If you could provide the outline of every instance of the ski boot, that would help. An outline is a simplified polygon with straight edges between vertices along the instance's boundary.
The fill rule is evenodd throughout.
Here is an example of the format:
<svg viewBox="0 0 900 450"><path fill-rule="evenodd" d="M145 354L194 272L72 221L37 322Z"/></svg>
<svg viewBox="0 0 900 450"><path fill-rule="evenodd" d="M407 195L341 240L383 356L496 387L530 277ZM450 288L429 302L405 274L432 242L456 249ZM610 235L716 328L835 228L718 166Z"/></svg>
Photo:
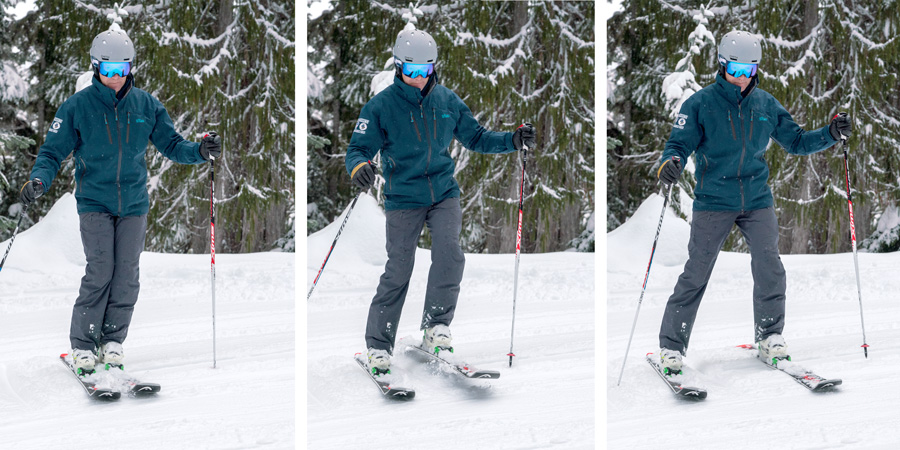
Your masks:
<svg viewBox="0 0 900 450"><path fill-rule="evenodd" d="M76 374L81 377L86 377L89 375L94 373L97 360L96 356L92 350L73 349L71 354L72 356L72 363Z"/></svg>
<svg viewBox="0 0 900 450"><path fill-rule="evenodd" d="M367 357L368 363L367 365L373 376L380 376L390 374L390 361L391 355L385 350L369 348L367 352Z"/></svg>
<svg viewBox="0 0 900 450"><path fill-rule="evenodd" d="M779 360L785 360L790 361L790 356L788 355L787 348L784 338L779 334L772 334L757 343L759 354L759 358L768 364L775 366Z"/></svg>
<svg viewBox="0 0 900 450"><path fill-rule="evenodd" d="M422 348L437 355L442 351L448 351L453 354L452 338L448 325L438 324L425 329L424 332Z"/></svg>
<svg viewBox="0 0 900 450"><path fill-rule="evenodd" d="M112 341L101 344L100 351L99 362L105 365L104 366L105 370L110 370L110 368L117 368L124 371L124 366L123 362L124 356L123 346L117 342Z"/></svg>
<svg viewBox="0 0 900 450"><path fill-rule="evenodd" d="M682 370L683 362L682 360L683 356L680 351L661 348L659 353L660 357L660 367L664 374L668 376L681 374Z"/></svg>

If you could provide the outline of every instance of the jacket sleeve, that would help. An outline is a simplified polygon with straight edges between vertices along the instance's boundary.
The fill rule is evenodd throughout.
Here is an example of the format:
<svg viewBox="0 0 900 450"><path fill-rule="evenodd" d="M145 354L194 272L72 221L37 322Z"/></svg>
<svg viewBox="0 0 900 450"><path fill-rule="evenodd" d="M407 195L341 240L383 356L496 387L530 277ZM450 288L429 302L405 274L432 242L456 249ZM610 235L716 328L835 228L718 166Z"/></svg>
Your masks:
<svg viewBox="0 0 900 450"><path fill-rule="evenodd" d="M512 141L513 132L501 132L489 131L482 127L473 116L472 112L459 97L453 94L458 114L457 122L453 133L455 137L463 146L472 151L485 154L507 153L517 151Z"/></svg>
<svg viewBox="0 0 900 450"><path fill-rule="evenodd" d="M794 121L792 117L773 96L770 109L776 119L776 126L772 133L771 137L789 153L799 155L807 155L827 149L834 145L837 141L832 138L827 126L813 131L805 131Z"/></svg>
<svg viewBox="0 0 900 450"><path fill-rule="evenodd" d="M73 122L74 115L72 103L64 102L57 112L49 129L44 143L41 147L30 175L30 179L39 178L42 182L46 193L48 191L64 160L77 146L80 140L79 134Z"/></svg>
<svg viewBox="0 0 900 450"><path fill-rule="evenodd" d="M205 162L199 151L200 143L189 141L183 138L175 129L172 121L166 109L155 97L153 100L155 120L155 124L150 136L150 139L159 152L169 159L182 164L199 164Z"/></svg>
<svg viewBox="0 0 900 450"><path fill-rule="evenodd" d="M704 134L704 130L700 122L700 99L696 93L685 101L676 116L670 136L665 146L660 162L667 160L673 156L678 156L682 162L682 167L685 167L687 159L698 147Z"/></svg>
<svg viewBox="0 0 900 450"><path fill-rule="evenodd" d="M384 134L380 123L378 109L373 103L373 101L369 101L361 111L353 131L350 142L346 153L345 164L347 171L351 176L355 167L370 160L382 149L384 142Z"/></svg>

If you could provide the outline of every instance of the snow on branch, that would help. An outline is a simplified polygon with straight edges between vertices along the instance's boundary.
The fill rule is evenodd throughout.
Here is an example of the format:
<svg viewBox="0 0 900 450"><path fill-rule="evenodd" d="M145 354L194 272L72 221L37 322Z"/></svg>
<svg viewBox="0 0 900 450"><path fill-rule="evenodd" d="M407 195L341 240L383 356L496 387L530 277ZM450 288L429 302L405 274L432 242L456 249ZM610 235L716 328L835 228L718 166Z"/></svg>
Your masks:
<svg viewBox="0 0 900 450"><path fill-rule="evenodd" d="M577 44L579 48L590 47L594 47L594 42L588 42L581 39L574 35L570 30L570 26L566 23L560 20L556 19L550 19L551 24L559 26L561 33Z"/></svg>
<svg viewBox="0 0 900 450"><path fill-rule="evenodd" d="M693 57L701 54L701 49L708 45L715 47L715 39L712 33L707 29L708 19L714 14L702 6L700 12L691 17L697 24L696 28L691 32L688 38L688 49L683 58L677 62L675 70L664 78L662 86L662 91L665 97L666 104L670 111L669 117L675 118L684 102L691 96L702 88L695 80L696 71L691 62Z"/></svg>

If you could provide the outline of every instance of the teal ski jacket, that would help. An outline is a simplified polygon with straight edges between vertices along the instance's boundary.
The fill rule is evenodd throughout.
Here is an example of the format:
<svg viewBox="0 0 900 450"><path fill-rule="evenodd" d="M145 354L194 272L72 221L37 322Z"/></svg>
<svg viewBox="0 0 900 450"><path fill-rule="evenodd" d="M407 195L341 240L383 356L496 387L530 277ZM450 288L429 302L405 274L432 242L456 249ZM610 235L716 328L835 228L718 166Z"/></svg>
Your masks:
<svg viewBox="0 0 900 450"><path fill-rule="evenodd" d="M407 85L398 77L394 77L393 84L376 95L362 109L353 132L346 156L346 168L351 177L357 169L381 151L382 170L385 181L385 210L409 209L431 206L449 198L460 197L459 187L454 177L455 164L448 150L454 137L466 148L481 153L506 153L516 151L512 141L513 133L489 131L479 125L469 109L457 95L437 82L435 74L423 90Z"/></svg>
<svg viewBox="0 0 900 450"><path fill-rule="evenodd" d="M676 119L662 156L661 163L677 155L683 162L696 151L695 187L693 209L699 210L747 211L774 206L773 195L768 185L769 167L764 157L770 137L791 154L806 155L825 150L836 143L828 131L828 126L812 131L804 131L778 101L770 94L758 88L758 77L753 78L747 95L743 96L740 89L719 75L715 83L698 91L684 102Z"/></svg>
<svg viewBox="0 0 900 450"><path fill-rule="evenodd" d="M198 164L205 161L199 152L199 143L187 141L175 131L174 126L166 110L160 102L150 94L133 86L133 78L130 74L118 97L114 90L103 85L95 75L92 84L68 98L57 111L31 173L31 179L38 178L43 182L45 192L49 189L64 159L72 152L75 165L75 193L78 215L90 212L104 212L119 217L143 215L149 212L148 176L146 153L148 142L152 142L163 155L176 162L186 164Z"/></svg>

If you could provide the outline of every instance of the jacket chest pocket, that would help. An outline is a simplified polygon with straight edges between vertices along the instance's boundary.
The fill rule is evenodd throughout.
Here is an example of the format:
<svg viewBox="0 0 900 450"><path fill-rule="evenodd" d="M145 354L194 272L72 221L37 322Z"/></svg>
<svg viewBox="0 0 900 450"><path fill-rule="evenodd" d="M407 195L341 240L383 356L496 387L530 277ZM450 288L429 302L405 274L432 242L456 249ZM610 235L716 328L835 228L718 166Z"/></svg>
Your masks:
<svg viewBox="0 0 900 450"><path fill-rule="evenodd" d="M147 117L141 114L133 112L127 112L125 116L126 121L125 125L124 134L125 142L129 143L133 142L138 143L148 142L154 126L153 122Z"/></svg>
<svg viewBox="0 0 900 450"><path fill-rule="evenodd" d="M774 119L766 114L755 110L751 110L750 119L750 128L751 132L749 136L750 141L755 148L764 152L771 135L775 128Z"/></svg>
<svg viewBox="0 0 900 450"><path fill-rule="evenodd" d="M442 150L448 148L453 138L453 133L457 118L453 111L436 107L433 107L431 113L433 136Z"/></svg>

